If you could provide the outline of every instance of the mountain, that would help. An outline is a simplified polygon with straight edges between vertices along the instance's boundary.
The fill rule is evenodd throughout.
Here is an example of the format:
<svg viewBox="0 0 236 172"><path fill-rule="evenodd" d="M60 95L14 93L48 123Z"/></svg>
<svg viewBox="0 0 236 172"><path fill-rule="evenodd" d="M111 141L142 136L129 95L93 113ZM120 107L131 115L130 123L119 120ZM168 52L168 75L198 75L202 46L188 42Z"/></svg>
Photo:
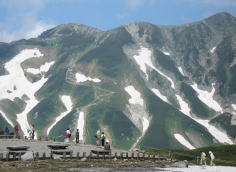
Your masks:
<svg viewBox="0 0 236 172"><path fill-rule="evenodd" d="M81 138L84 143L95 144L94 135L98 129L103 130L113 147L128 149L136 147L147 148L186 148L190 149L210 145L231 144L235 143L236 131L236 18L227 13L220 13L198 22L175 26L161 26L143 22L137 22L129 23L108 31L102 31L85 25L74 23L60 25L43 33L37 38L26 40L21 40L10 43L0 43L0 127L13 126L18 122L21 127L21 133L28 136L28 130L34 125L38 138L47 136L51 139L64 141L65 130L69 127L74 132L76 128L80 129Z"/></svg>

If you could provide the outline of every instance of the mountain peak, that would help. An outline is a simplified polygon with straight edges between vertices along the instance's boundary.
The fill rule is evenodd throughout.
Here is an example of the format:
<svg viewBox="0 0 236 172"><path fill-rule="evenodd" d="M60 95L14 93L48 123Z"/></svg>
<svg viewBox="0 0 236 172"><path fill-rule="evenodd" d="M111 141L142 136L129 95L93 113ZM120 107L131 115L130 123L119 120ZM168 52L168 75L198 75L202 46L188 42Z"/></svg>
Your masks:
<svg viewBox="0 0 236 172"><path fill-rule="evenodd" d="M44 32L40 35L40 38L44 38L60 36L71 35L73 33L79 33L85 35L90 35L95 34L100 32L102 31L98 29L93 27L78 23L69 23L67 24L62 24L58 26Z"/></svg>

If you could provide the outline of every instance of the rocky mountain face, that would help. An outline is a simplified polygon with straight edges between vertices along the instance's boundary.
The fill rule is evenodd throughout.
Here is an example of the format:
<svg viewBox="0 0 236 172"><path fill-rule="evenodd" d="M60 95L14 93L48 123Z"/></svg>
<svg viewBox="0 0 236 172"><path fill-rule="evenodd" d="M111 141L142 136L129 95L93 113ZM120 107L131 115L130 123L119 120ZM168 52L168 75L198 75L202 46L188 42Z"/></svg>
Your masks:
<svg viewBox="0 0 236 172"><path fill-rule="evenodd" d="M103 31L83 25L74 23L62 25L44 32L37 38L9 43L0 43L0 127L11 127L19 122L22 134L28 135L28 131L34 123L38 138L46 136L56 140L63 140L66 128L71 128L73 138L76 128L80 129L81 140L85 143L95 144L94 136L97 130L104 131L113 147L128 149L139 147L146 149L151 148L186 148L191 149L202 146L235 143L236 132L236 18L226 13L220 13L198 22L176 26L160 26L147 23L130 23L108 31Z"/></svg>

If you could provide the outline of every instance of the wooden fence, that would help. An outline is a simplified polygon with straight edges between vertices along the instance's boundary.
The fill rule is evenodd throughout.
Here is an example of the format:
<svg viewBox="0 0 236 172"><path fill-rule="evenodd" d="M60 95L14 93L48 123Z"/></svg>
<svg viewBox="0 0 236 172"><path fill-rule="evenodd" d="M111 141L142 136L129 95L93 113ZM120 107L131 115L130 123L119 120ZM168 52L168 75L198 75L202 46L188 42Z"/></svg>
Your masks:
<svg viewBox="0 0 236 172"><path fill-rule="evenodd" d="M58 155L63 159L78 159L87 158L88 160L93 159L115 159L113 158L122 159L128 159L147 160L168 160L170 159L163 157L158 156L160 155L155 155L144 153L124 152L116 152L111 154L105 155L107 154L93 154L91 151L88 155L86 152L74 152L70 151L69 154L65 152L64 151L63 155ZM21 155L22 157L22 153L0 153L0 161L13 161L22 160ZM33 153L34 160L39 160L54 159L54 155L52 152L48 154L49 153L41 153L35 152L37 153Z"/></svg>

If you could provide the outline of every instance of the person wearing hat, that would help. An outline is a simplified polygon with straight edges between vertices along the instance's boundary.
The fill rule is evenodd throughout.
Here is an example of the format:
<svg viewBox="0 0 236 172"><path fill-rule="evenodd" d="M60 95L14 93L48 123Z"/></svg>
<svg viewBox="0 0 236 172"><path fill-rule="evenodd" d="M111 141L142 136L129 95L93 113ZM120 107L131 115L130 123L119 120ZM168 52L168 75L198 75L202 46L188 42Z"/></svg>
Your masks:
<svg viewBox="0 0 236 172"><path fill-rule="evenodd" d="M210 166L214 166L215 165L213 161L214 161L215 157L213 153L211 152L213 151L209 151L209 156L210 162Z"/></svg>

